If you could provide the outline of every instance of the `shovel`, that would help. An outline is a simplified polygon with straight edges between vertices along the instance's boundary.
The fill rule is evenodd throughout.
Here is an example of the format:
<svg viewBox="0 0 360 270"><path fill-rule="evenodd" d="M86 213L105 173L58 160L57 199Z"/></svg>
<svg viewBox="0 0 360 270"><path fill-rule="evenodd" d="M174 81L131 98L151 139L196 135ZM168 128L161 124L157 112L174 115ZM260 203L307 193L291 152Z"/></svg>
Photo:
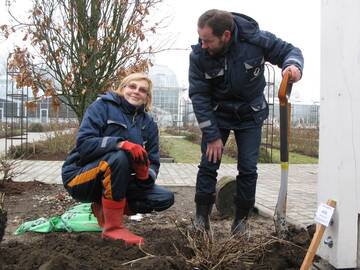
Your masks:
<svg viewBox="0 0 360 270"><path fill-rule="evenodd" d="M288 145L289 128L290 110L291 109L290 104L288 100L290 96L292 87L291 76L291 71L285 73L281 82L278 94L280 105L280 150L281 172L281 177L280 188L277 202L274 215L275 230L279 238L283 239L287 238L288 232L288 227L286 219L287 191L288 183L288 165L289 167L288 158L289 154Z"/></svg>

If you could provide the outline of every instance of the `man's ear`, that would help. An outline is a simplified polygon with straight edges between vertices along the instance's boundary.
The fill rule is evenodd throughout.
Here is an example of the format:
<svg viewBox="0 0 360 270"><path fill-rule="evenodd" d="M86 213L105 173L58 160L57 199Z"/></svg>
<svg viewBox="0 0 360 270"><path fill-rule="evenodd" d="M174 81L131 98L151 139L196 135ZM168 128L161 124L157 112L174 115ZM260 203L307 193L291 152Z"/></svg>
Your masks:
<svg viewBox="0 0 360 270"><path fill-rule="evenodd" d="M231 39L231 31L227 30L225 30L223 34L224 40L225 42L229 42Z"/></svg>

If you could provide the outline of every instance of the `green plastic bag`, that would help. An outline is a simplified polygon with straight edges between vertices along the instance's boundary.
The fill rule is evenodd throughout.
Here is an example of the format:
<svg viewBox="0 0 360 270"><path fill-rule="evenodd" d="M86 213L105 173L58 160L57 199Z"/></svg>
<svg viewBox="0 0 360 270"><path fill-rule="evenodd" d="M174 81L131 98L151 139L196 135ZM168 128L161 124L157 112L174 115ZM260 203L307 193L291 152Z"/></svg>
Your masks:
<svg viewBox="0 0 360 270"><path fill-rule="evenodd" d="M97 232L101 231L96 218L92 213L90 203L84 203L82 204L76 205L68 210L63 215L59 216L52 217L48 219L44 218L40 218L33 221L29 221L24 223L18 227L14 234L18 235L22 234L26 232L35 232L44 233L60 231L75 232L93 231Z"/></svg>
<svg viewBox="0 0 360 270"><path fill-rule="evenodd" d="M96 218L92 213L91 209L90 204L80 204L70 209L61 216L62 225L63 225L65 230L70 232L97 231L101 231L101 228L99 226Z"/></svg>
<svg viewBox="0 0 360 270"><path fill-rule="evenodd" d="M60 217L55 217L48 219L44 218L40 218L36 220L32 221L28 221L24 223L18 227L14 234L17 235L23 234L25 232L29 231L45 233L50 232L56 230L53 228L55 228L54 224L61 222Z"/></svg>

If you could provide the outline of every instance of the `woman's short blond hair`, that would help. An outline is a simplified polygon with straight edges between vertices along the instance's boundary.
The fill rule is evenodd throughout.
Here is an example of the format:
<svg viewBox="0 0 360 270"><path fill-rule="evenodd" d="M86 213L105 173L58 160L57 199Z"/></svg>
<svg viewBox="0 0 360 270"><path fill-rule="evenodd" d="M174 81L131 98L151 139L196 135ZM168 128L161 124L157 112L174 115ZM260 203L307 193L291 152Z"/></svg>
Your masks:
<svg viewBox="0 0 360 270"><path fill-rule="evenodd" d="M144 105L145 105L145 111L150 111L152 107L152 90L153 84L151 80L146 73L132 73L124 78L120 83L119 87L114 91L121 96L123 96L124 88L130 83L134 81L141 81L143 80L147 82L148 84L148 89L146 101Z"/></svg>

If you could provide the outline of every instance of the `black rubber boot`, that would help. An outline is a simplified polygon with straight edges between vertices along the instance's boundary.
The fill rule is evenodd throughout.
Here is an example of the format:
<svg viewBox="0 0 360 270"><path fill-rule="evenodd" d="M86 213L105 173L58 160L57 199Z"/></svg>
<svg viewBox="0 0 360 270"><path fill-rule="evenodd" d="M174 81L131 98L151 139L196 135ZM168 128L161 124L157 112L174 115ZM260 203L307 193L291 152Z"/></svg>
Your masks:
<svg viewBox="0 0 360 270"><path fill-rule="evenodd" d="M194 223L195 230L200 231L209 231L211 226L210 225L210 216L215 200L215 196L212 194L196 194L195 197L196 209L196 213Z"/></svg>
<svg viewBox="0 0 360 270"><path fill-rule="evenodd" d="M250 211L254 205L254 201L248 201L242 200L235 196L234 198L235 208L234 219L231 227L231 231L232 235L245 233L246 229L247 218L248 218Z"/></svg>
<svg viewBox="0 0 360 270"><path fill-rule="evenodd" d="M238 207L236 207L235 210L235 214L233 222L231 228L231 232L234 236L236 234L241 234L245 233L246 229L246 222L248 217L249 211L249 210L242 209Z"/></svg>

